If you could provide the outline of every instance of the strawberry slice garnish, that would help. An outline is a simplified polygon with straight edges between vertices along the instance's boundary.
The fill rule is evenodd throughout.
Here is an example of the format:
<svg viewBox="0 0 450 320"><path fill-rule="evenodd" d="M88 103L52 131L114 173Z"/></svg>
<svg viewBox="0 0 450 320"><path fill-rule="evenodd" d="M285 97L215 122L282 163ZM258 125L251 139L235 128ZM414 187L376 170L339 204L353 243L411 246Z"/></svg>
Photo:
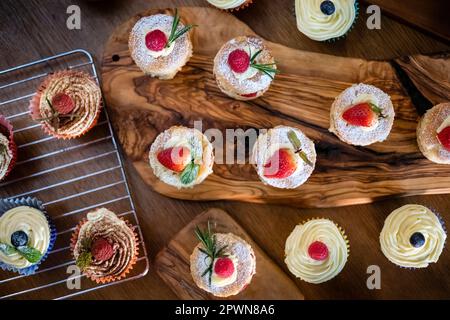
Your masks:
<svg viewBox="0 0 450 320"><path fill-rule="evenodd" d="M190 150L186 147L170 147L172 148L165 149L161 151L157 154L157 158L160 163L166 168L175 172L182 172L188 163L191 158Z"/></svg>
<svg viewBox="0 0 450 320"><path fill-rule="evenodd" d="M159 51L163 50L166 46L167 42L168 42L166 34L160 30L157 29L152 31L148 33L147 34L145 38L145 43L147 48L152 51Z"/></svg>
<svg viewBox="0 0 450 320"><path fill-rule="evenodd" d="M246 71L249 68L250 64L250 57L246 51L240 49L236 49L229 54L228 59L228 63L230 67L234 72L238 73L242 73Z"/></svg>
<svg viewBox="0 0 450 320"><path fill-rule="evenodd" d="M438 133L437 137L442 146L447 150L450 151L450 126L446 127Z"/></svg>
<svg viewBox="0 0 450 320"><path fill-rule="evenodd" d="M382 116L381 111L378 107L373 104L369 103L361 103L353 106L349 108L344 112L342 116L345 121L351 125L357 126L368 127L372 125L374 121L377 116Z"/></svg>
<svg viewBox="0 0 450 320"><path fill-rule="evenodd" d="M65 115L71 113L75 107L75 104L72 98L67 94L63 93L58 93L60 94L57 94L52 98L51 105L59 114Z"/></svg>
<svg viewBox="0 0 450 320"><path fill-rule="evenodd" d="M294 160L294 156L291 150L287 149L279 149L272 155L264 166L264 171L263 175L268 178L275 178L280 179L287 178L295 172L296 168L296 161Z"/></svg>

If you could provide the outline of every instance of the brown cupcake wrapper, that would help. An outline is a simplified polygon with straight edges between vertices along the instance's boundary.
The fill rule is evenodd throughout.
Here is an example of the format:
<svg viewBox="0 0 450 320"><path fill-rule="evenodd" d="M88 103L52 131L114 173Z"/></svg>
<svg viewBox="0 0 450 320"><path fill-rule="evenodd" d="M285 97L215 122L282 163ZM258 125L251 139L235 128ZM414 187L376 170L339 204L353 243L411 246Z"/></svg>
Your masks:
<svg viewBox="0 0 450 320"><path fill-rule="evenodd" d="M222 9L217 7L213 5L208 2L209 6L210 6L219 10L226 12L232 12L242 10L246 8L252 4L253 2L253 0L249 0L245 2L245 3L238 7L230 9Z"/></svg>
<svg viewBox="0 0 450 320"><path fill-rule="evenodd" d="M0 178L0 182L1 181L9 175L9 174L13 169L15 165L17 160L18 154L17 146L14 140L14 136L13 127L11 123L2 115L0 115L0 127L4 127L8 132L8 136L9 142L8 148L10 149L12 154L12 158L9 165L7 170L4 176Z"/></svg>
<svg viewBox="0 0 450 320"><path fill-rule="evenodd" d="M39 107L43 91L53 79L65 76L79 74L86 76L90 79L96 83L94 78L88 74L84 72L78 71L65 70L61 71L58 71L46 77L46 79L40 84L38 89L36 93L30 101L29 109L32 119L36 121L41 117L40 111L40 107ZM92 123L88 128L82 131L77 134L59 134L55 132L51 126L44 122L40 122L41 126L45 133L52 136L56 138L65 140L74 139L78 138L82 136L92 129L98 122L101 112L103 108L103 100L101 97L99 107Z"/></svg>
<svg viewBox="0 0 450 320"><path fill-rule="evenodd" d="M119 218L126 223L129 228L133 231L135 245L135 251L132 258L127 267L120 275L112 276L101 277L97 277L84 273L86 277L98 284L103 284L120 280L126 277L132 270L137 262L138 257L139 253L139 239L138 234L134 231L133 227L129 222L122 218ZM70 243L71 252L73 257L75 258L74 254L74 250L76 245L81 227L87 222L87 218L83 218L78 224L72 235Z"/></svg>

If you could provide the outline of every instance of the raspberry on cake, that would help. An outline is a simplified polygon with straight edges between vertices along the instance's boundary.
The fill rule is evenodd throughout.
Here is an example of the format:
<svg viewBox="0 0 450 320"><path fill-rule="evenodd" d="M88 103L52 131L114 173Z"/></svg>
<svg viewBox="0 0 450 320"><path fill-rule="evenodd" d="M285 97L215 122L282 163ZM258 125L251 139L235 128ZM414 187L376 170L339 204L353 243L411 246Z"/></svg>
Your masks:
<svg viewBox="0 0 450 320"><path fill-rule="evenodd" d="M314 143L299 130L300 129L284 126L278 126L259 135L257 140L253 148L251 159L261 180L266 184L279 188L296 188L305 183L314 170L316 159L316 153Z"/></svg>
<svg viewBox="0 0 450 320"><path fill-rule="evenodd" d="M188 61L192 55L192 43L189 36L189 32L195 25L185 25L180 22L180 17L177 9L174 16L163 14L158 14L142 18L136 23L131 31L129 38L129 48L133 59L137 65L145 74L162 79L172 79Z"/></svg>
<svg viewBox="0 0 450 320"><path fill-rule="evenodd" d="M450 103L441 103L428 110L424 116L420 120L417 129L417 140L419 148L423 155L431 161L441 164L450 164Z"/></svg>
<svg viewBox="0 0 450 320"><path fill-rule="evenodd" d="M165 183L178 188L185 188L192 187L202 182L208 175L212 173L212 168L214 161L214 157L212 144L208 141L207 137L198 130L180 126L174 126L159 134L151 145L149 155L149 161L155 176Z"/></svg>
<svg viewBox="0 0 450 320"><path fill-rule="evenodd" d="M195 231L196 236L200 242L195 248L190 258L190 268L193 279L198 287L218 297L226 297L235 295L241 292L249 285L256 270L256 261L254 252L250 245L244 240L234 234L214 233L211 231L210 221L207 227L204 231L197 227Z"/></svg>
<svg viewBox="0 0 450 320"><path fill-rule="evenodd" d="M217 54L214 60L214 73L218 86L222 92L235 99L240 100L249 100L254 99L264 94L268 89L275 76L278 71L275 61L271 53L261 38L254 36L242 36L233 39L224 44Z"/></svg>
<svg viewBox="0 0 450 320"><path fill-rule="evenodd" d="M360 146L364 146L383 141L388 137L393 125L395 114L393 105L389 96L381 90L373 86L364 84L358 84L346 89L336 98L331 107L330 114L330 127L329 131L334 133L341 140L346 143Z"/></svg>

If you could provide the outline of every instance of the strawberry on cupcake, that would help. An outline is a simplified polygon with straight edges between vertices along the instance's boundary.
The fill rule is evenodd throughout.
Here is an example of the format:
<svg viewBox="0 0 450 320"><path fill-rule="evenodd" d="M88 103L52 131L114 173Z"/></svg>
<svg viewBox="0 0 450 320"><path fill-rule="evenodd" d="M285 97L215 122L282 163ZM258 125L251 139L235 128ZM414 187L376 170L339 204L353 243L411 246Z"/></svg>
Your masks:
<svg viewBox="0 0 450 320"><path fill-rule="evenodd" d="M250 245L243 239L231 233L213 233L209 222L206 230L202 230L197 227L195 233L200 242L195 248L190 258L190 268L193 279L198 287L218 297L226 297L235 295L241 292L249 285L256 270L256 261L254 252Z"/></svg>
<svg viewBox="0 0 450 320"><path fill-rule="evenodd" d="M134 26L131 31L129 38L129 48L133 59L137 65L145 74L162 79L172 79L191 58L193 50L192 43L189 36L189 32L195 25L185 25L180 21L180 17L176 9L174 16L165 14L158 14L141 18Z"/></svg>
<svg viewBox="0 0 450 320"><path fill-rule="evenodd" d="M364 146L383 141L387 138L393 125L395 114L393 105L389 96L381 90L373 86L364 84L357 84L347 89L336 98L332 105L330 113L330 131L337 135L339 139L349 144L360 146Z"/></svg>
<svg viewBox="0 0 450 320"><path fill-rule="evenodd" d="M150 148L149 157L150 164L156 177L157 177L165 183L178 188L183 188L192 187L202 182L208 175L212 173L212 168L214 161L213 148L207 137L198 130L180 126L173 126L157 136Z"/></svg>
<svg viewBox="0 0 450 320"><path fill-rule="evenodd" d="M441 103L428 110L419 122L417 129L417 139L419 148L425 157L436 163L443 164L450 164L450 103Z"/></svg>
<svg viewBox="0 0 450 320"><path fill-rule="evenodd" d="M305 183L314 170L316 159L316 153L313 141L308 138L302 131L296 128L285 126L278 126L260 134L253 148L252 155L252 161L261 180L266 184L279 188L296 188Z"/></svg>
<svg viewBox="0 0 450 320"><path fill-rule="evenodd" d="M235 99L240 100L251 100L261 96L268 90L278 70L273 56L260 37L253 36L241 36L231 40L224 44L217 54L214 60L214 73L218 86L222 92Z"/></svg>

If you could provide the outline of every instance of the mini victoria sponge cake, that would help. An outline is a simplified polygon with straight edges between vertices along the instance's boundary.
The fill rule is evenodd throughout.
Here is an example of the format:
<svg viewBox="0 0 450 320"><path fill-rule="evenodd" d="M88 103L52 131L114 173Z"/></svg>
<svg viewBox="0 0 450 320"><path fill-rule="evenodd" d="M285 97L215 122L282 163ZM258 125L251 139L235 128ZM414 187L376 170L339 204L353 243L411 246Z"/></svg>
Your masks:
<svg viewBox="0 0 450 320"><path fill-rule="evenodd" d="M419 122L417 129L417 139L419 148L425 157L436 163L443 164L450 164L450 103L442 103L435 106L426 112Z"/></svg>
<svg viewBox="0 0 450 320"><path fill-rule="evenodd" d="M330 126L329 131L334 133L342 141L351 145L364 146L379 142L386 140L392 128L394 120L395 114L393 105L389 96L381 90L373 86L364 84L358 84L350 87L345 90L336 98L331 107L330 116Z"/></svg>
<svg viewBox="0 0 450 320"><path fill-rule="evenodd" d="M296 188L305 183L312 173L314 169L317 155L313 141L306 136L300 129L286 126L278 126L260 134L253 148L251 160L255 167L258 175L263 183L279 188Z"/></svg>
<svg viewBox="0 0 450 320"><path fill-rule="evenodd" d="M196 129L179 126L173 126L157 136L150 148L149 157L149 161L155 175L157 177L166 184L179 188L187 188L201 183L207 176L213 172L212 168L214 163L214 158L213 147L206 136Z"/></svg>
<svg viewBox="0 0 450 320"><path fill-rule="evenodd" d="M393 211L386 219L382 230L380 234L380 240L381 250L388 260L401 267L408 268L426 268L431 263L437 262L444 248L447 236L443 221L441 217L433 212L428 208L424 206L416 204L410 204L401 207Z"/></svg>
<svg viewBox="0 0 450 320"><path fill-rule="evenodd" d="M331 220L321 218L319 219L313 219L298 225L294 229L287 239L285 246L285 262L289 270L297 277L307 282L316 284L325 282L337 276L343 269L348 259L349 253L349 242L343 229L338 226Z"/></svg>
<svg viewBox="0 0 450 320"><path fill-rule="evenodd" d="M193 52L193 48L188 31L194 26L190 25L185 26L179 19L177 11L175 17L164 14L158 14L141 18L133 27L129 36L129 48L132 58L136 64L145 74L162 79L172 79L190 59Z"/></svg>
<svg viewBox="0 0 450 320"><path fill-rule="evenodd" d="M219 88L226 94L231 97L238 100L251 100L261 96L267 91L275 75L278 71L273 57L270 51L266 46L261 38L254 36L241 36L230 40L224 44L217 54L214 60L214 67L213 71Z"/></svg>
<svg viewBox="0 0 450 320"><path fill-rule="evenodd" d="M193 279L198 287L218 297L226 297L238 294L244 290L249 285L256 270L256 261L255 254L251 246L243 239L231 233L212 233L208 230L203 232L197 228L196 232L201 242L194 249L190 257L190 268Z"/></svg>

